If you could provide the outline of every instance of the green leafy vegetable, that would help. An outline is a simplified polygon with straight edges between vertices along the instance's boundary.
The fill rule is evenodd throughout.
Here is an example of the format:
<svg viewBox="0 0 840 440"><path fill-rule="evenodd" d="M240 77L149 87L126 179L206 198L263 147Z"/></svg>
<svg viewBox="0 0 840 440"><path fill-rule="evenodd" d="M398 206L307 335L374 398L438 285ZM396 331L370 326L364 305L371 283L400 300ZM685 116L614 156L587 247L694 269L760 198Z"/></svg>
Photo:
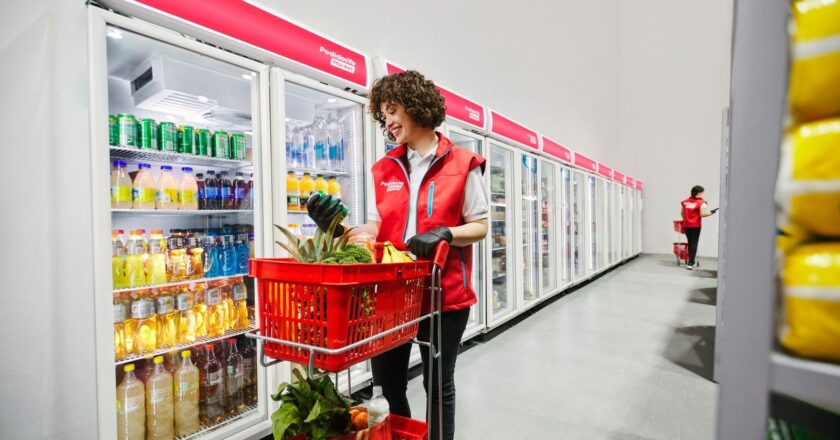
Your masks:
<svg viewBox="0 0 840 440"><path fill-rule="evenodd" d="M272 429L275 440L287 440L304 433L308 439L323 440L328 437L346 434L351 431L351 421L349 411L349 402L339 395L330 377L326 375L318 379L305 378L298 370L292 370L296 378L294 383L282 383L277 392L271 396L273 400L281 402L280 406L272 415Z"/></svg>
<svg viewBox="0 0 840 440"><path fill-rule="evenodd" d="M335 252L329 257L320 262L324 264L361 264L372 263L373 261L369 251L362 247L352 244L347 244L341 251Z"/></svg>

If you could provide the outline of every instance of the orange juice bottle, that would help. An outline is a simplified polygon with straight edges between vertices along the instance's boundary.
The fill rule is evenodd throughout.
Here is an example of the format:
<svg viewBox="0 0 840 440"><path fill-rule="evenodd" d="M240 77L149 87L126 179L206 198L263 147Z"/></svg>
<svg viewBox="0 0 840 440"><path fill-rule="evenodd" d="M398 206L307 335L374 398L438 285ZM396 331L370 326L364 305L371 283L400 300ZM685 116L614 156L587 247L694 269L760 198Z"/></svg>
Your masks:
<svg viewBox="0 0 840 440"><path fill-rule="evenodd" d="M196 342L196 319L194 309L193 293L188 291L179 294L176 298L176 307L178 314L178 331L177 340L178 344L190 344Z"/></svg>
<svg viewBox="0 0 840 440"><path fill-rule="evenodd" d="M154 301L150 299L138 299L132 303L131 312L132 317L136 322L136 328L133 341L134 349L135 354L145 354L154 352L157 348L157 322Z"/></svg>
<svg viewBox="0 0 840 440"><path fill-rule="evenodd" d="M324 193L328 193L328 182L326 178L325 178L323 174L318 174L316 179L315 180L315 190Z"/></svg>
<svg viewBox="0 0 840 440"><path fill-rule="evenodd" d="M248 318L247 299L247 289L241 276L234 279L232 286L233 314L233 322L232 329L237 331L246 329L251 325Z"/></svg>
<svg viewBox="0 0 840 440"><path fill-rule="evenodd" d="M306 205L309 198L316 188L316 184L310 173L306 172L303 177L300 181L300 211L305 212L308 210Z"/></svg>
<svg viewBox="0 0 840 440"><path fill-rule="evenodd" d="M216 287L205 290L205 304L207 308L206 320L207 336L210 337L220 337L225 333L226 321L224 306L221 301L221 290Z"/></svg>
<svg viewBox="0 0 840 440"><path fill-rule="evenodd" d="M162 229L154 229L151 232L148 248L147 271L147 281L149 285L163 284L167 282L167 266L166 245Z"/></svg>
<svg viewBox="0 0 840 440"><path fill-rule="evenodd" d="M196 337L205 337L207 334L207 306L205 302L205 296L207 287L205 283L197 283L194 290L194 304L193 308L196 322Z"/></svg>
<svg viewBox="0 0 840 440"><path fill-rule="evenodd" d="M112 230L112 267L113 289L121 289L129 287L127 278L126 277L126 252L127 250L122 238L123 230Z"/></svg>
<svg viewBox="0 0 840 440"><path fill-rule="evenodd" d="M114 310L114 340L115 360L118 361L125 358L128 353L125 342L125 323L127 316L127 311L124 303L118 301L113 304Z"/></svg>
<svg viewBox="0 0 840 440"><path fill-rule="evenodd" d="M130 230L130 236L127 248L127 252L125 266L125 276L128 287L138 287L147 285L146 267L147 251L147 243L145 237L145 230L141 229Z"/></svg>
<svg viewBox="0 0 840 440"><path fill-rule="evenodd" d="M301 198L300 189L300 182L294 172L289 171L287 175L287 179L286 183L287 187L287 210L290 212L296 212L300 211Z"/></svg>
<svg viewBox="0 0 840 440"><path fill-rule="evenodd" d="M327 194L331 196L341 198L341 187L336 177L331 177L328 182Z"/></svg>
<svg viewBox="0 0 840 440"><path fill-rule="evenodd" d="M157 299L157 314L158 330L157 332L158 348L166 348L174 346L178 343L178 314L175 309L174 299L169 292L163 292Z"/></svg>

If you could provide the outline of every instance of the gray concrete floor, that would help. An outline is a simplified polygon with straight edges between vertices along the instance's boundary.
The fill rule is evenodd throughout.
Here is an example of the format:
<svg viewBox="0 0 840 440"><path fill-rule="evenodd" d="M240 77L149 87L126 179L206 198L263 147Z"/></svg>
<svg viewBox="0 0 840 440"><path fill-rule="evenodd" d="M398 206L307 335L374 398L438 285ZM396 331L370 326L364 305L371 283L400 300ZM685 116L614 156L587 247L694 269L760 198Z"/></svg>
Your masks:
<svg viewBox="0 0 840 440"><path fill-rule="evenodd" d="M556 300L526 319L460 354L456 371L457 399L456 437L461 440L554 439L714 439L717 386L712 380L716 285L714 260L702 260L702 269L693 271L675 267L674 257L657 255L637 258L570 294ZM408 385L414 418L425 418L425 395L419 376Z"/></svg>

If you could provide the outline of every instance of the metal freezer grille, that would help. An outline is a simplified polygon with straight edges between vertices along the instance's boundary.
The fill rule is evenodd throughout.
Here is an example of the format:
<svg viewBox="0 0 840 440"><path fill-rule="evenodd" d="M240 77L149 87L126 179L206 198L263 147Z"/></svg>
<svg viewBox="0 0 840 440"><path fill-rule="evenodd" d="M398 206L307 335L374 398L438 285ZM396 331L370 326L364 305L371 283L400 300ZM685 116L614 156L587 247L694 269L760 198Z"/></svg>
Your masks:
<svg viewBox="0 0 840 440"><path fill-rule="evenodd" d="M249 406L246 406L243 412L234 416L230 416L224 419L220 423L213 425L207 425L201 424L199 431L185 436L178 436L174 439L180 440L184 440L197 438L206 434L243 418L256 414L258 409L258 405L253 405Z"/></svg>
<svg viewBox="0 0 840 440"><path fill-rule="evenodd" d="M169 163L186 164L196 166L202 166L235 169L251 167L252 163L248 161L235 160L219 158L214 158L174 152L168 152L124 146L110 146L111 157L116 158L134 161L156 162Z"/></svg>

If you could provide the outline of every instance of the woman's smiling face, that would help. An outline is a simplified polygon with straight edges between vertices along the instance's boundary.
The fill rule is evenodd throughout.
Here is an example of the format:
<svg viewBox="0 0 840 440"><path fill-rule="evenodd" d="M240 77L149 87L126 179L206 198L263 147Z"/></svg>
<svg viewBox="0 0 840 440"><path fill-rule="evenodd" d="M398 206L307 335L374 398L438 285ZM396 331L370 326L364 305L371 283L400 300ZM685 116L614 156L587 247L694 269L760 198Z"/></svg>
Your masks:
<svg viewBox="0 0 840 440"><path fill-rule="evenodd" d="M385 128L398 144L402 144L409 143L427 131L427 129L417 126L409 115L406 113L405 108L402 104L394 102L387 102L381 104L381 111L385 118Z"/></svg>

